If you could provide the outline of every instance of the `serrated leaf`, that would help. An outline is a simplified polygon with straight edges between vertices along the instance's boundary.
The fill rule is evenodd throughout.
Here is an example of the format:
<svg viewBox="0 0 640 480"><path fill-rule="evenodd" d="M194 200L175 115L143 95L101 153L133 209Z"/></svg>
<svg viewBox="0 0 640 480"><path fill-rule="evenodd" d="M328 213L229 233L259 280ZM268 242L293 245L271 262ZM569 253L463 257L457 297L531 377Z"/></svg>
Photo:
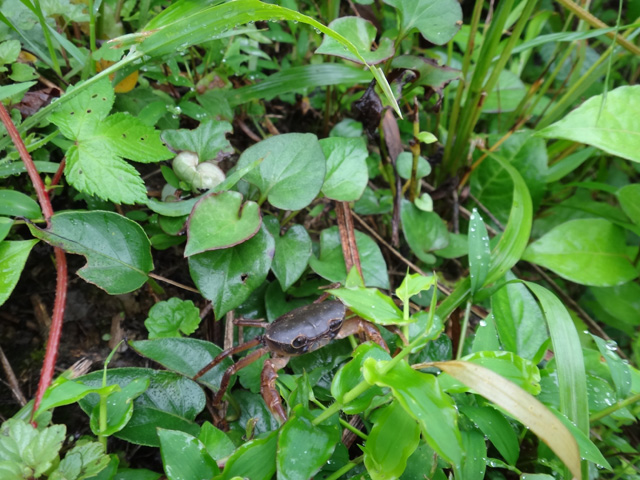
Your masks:
<svg viewBox="0 0 640 480"><path fill-rule="evenodd" d="M230 143L226 138L226 134L234 130L229 122L211 120L202 123L194 130L181 129L177 130L165 130L162 134L162 139L175 151L189 151L197 154L201 162L216 159L219 153L233 153L233 148Z"/></svg>
<svg viewBox="0 0 640 480"><path fill-rule="evenodd" d="M183 300L174 297L166 301L162 301L157 303L149 310L148 317L145 321L145 326L149 332L149 338L176 337L180 337L182 333L189 335L196 330L201 320L199 314L200 313L191 300Z"/></svg>
<svg viewBox="0 0 640 480"><path fill-rule="evenodd" d="M597 95L588 99L579 107L568 114L561 120L541 130L537 135L549 138L560 138L583 143L597 147L608 153L633 161L640 162L640 118L634 113L640 109L640 85L619 87L607 93L606 98L602 95Z"/></svg>
<svg viewBox="0 0 640 480"><path fill-rule="evenodd" d="M119 112L109 116L100 124L101 130L100 138L104 143L117 156L143 163L151 163L172 158L173 154L161 143L159 132L152 127L146 125L138 118L126 113Z"/></svg>
<svg viewBox="0 0 640 480"><path fill-rule="evenodd" d="M367 184L368 176L366 161L368 154L367 148L362 138L329 137L319 141L326 158L326 175L322 189L325 196L332 199L342 201L354 201L360 198Z"/></svg>
<svg viewBox="0 0 640 480"><path fill-rule="evenodd" d="M370 22L360 17L338 17L327 26L348 40L357 47L362 57L371 65L380 63L389 58L394 54L395 50L392 39L388 37L381 38L379 44L376 49L372 51L372 43L375 41L377 32L375 26ZM321 45L317 48L315 53L327 54L341 57L359 63L363 63L354 54L349 52L342 44L332 37L325 35Z"/></svg>
<svg viewBox="0 0 640 480"><path fill-rule="evenodd" d="M147 281L147 274L153 269L149 240L141 227L135 222L113 212L95 211L65 211L52 216L50 229L42 230L33 225L28 225L33 235L70 253L80 254L86 257L88 263L76 273L87 281L95 284L110 294L128 293L138 288Z"/></svg>
<svg viewBox="0 0 640 480"><path fill-rule="evenodd" d="M326 167L326 160L316 136L312 134L291 133L272 137L262 141L244 151L238 161L237 168L242 168L259 159L263 159L262 163L256 168L246 174L245 179L257 186L261 193L260 204L266 199L274 206L281 209L296 210L307 207L320 191L324 180Z"/></svg>
<svg viewBox="0 0 640 480"><path fill-rule="evenodd" d="M29 254L34 245L37 243L37 240L28 240L24 241L4 241L0 242L0 271L4 273L0 277L0 306L6 301L15 287L19 279Z"/></svg>
<svg viewBox="0 0 640 480"><path fill-rule="evenodd" d="M89 477L93 477L106 468L110 461L110 457L105 453L103 445L97 442L91 442L76 446L67 452L57 468L50 476L50 480L82 480Z"/></svg>
<svg viewBox="0 0 640 480"><path fill-rule="evenodd" d="M460 27L462 18L462 11L459 3L454 0L415 0L411 1L397 0L384 0L384 2L398 9L400 18L400 29L402 33L407 34L414 28L418 29L424 38L437 45L442 45L449 41L456 34Z"/></svg>
<svg viewBox="0 0 640 480"><path fill-rule="evenodd" d="M239 192L227 191L226 192L214 193L204 196L195 206L189 218L187 230L188 239L184 254L187 257L201 252L231 247L247 240L258 232L261 222L261 216L259 206L254 202L248 201L243 204L243 196Z"/></svg>
<svg viewBox="0 0 640 480"><path fill-rule="evenodd" d="M554 228L542 237L528 246L523 255L523 259L550 269L562 277L580 284L603 287L623 284L637 277L638 273L626 254L626 246L624 230L605 219L580 219L566 222Z"/></svg>
<svg viewBox="0 0 640 480"><path fill-rule="evenodd" d="M196 285L205 298L212 300L216 318L220 318L230 310L237 307L247 299L252 291L262 284L267 275L273 259L275 248L275 241L263 225L256 235L247 241L230 248L206 252L189 257L189 266L192 277Z"/></svg>

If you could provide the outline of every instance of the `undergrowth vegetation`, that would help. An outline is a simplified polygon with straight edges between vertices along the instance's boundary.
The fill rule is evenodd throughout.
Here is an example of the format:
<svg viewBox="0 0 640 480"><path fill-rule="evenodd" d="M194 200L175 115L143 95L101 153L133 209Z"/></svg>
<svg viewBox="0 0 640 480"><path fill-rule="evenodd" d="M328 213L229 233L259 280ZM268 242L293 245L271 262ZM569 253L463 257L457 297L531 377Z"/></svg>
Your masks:
<svg viewBox="0 0 640 480"><path fill-rule="evenodd" d="M294 479L639 479L638 422L640 411L640 284L640 93L639 2L520 0L460 2L453 0L230 0L87 0L0 0L0 151L0 342L5 382L0 433L0 478L10 480L41 478L73 480ZM34 293L53 309L46 343L32 327ZM59 351L63 368L86 356L94 367L55 371ZM136 304L111 319L111 299ZM74 318L76 337L68 334L68 318ZM73 299L95 298L88 307Z"/></svg>

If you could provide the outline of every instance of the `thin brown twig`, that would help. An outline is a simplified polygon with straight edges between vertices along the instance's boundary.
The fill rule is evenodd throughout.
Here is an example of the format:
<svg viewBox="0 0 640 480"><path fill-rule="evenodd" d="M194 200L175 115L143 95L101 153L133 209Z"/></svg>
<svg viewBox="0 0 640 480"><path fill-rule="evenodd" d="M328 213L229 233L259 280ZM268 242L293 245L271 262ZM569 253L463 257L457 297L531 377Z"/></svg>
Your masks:
<svg viewBox="0 0 640 480"><path fill-rule="evenodd" d="M362 279L364 279L356 241L352 215L348 202L336 202L335 212L336 211L342 247L347 273L355 266Z"/></svg>
<svg viewBox="0 0 640 480"><path fill-rule="evenodd" d="M2 365L6 375L10 389L13 395L19 403L22 408L27 402L20 388L19 383L10 363L6 357L1 347L0 348L0 362Z"/></svg>
<svg viewBox="0 0 640 480"><path fill-rule="evenodd" d="M162 276L156 274L150 273L149 272L148 276L156 280L161 281L182 289L195 293L201 293L197 289L174 281Z"/></svg>

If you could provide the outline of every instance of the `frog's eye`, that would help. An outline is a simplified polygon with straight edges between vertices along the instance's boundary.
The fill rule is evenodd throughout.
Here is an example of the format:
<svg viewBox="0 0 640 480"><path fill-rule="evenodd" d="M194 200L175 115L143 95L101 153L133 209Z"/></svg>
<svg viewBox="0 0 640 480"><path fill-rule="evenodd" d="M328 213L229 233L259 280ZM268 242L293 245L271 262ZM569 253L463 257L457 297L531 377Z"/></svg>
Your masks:
<svg viewBox="0 0 640 480"><path fill-rule="evenodd" d="M307 337L303 335L299 335L291 341L291 346L295 349L299 349L304 348L307 344Z"/></svg>
<svg viewBox="0 0 640 480"><path fill-rule="evenodd" d="M329 324L329 328L331 332L335 333L341 329L343 322L341 319L332 319Z"/></svg>

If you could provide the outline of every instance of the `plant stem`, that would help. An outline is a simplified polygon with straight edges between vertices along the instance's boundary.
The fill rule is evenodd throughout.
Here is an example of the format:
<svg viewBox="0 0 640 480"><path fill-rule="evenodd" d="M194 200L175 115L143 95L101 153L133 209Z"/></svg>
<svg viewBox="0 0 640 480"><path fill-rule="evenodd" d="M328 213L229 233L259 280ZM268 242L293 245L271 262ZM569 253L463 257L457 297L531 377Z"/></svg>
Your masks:
<svg viewBox="0 0 640 480"><path fill-rule="evenodd" d="M596 413L592 415L589 420L591 424L615 412L633 404L640 401L640 393L627 398Z"/></svg>
<svg viewBox="0 0 640 480"><path fill-rule="evenodd" d="M472 303L471 299L468 299L467 302L464 315L463 322L461 329L458 347L456 356L456 360L460 360L462 356L464 348L464 343L468 326L470 314Z"/></svg>
<svg viewBox="0 0 640 480"><path fill-rule="evenodd" d="M354 459L325 479L328 480L337 480L349 471L355 467L363 461L363 455Z"/></svg>

